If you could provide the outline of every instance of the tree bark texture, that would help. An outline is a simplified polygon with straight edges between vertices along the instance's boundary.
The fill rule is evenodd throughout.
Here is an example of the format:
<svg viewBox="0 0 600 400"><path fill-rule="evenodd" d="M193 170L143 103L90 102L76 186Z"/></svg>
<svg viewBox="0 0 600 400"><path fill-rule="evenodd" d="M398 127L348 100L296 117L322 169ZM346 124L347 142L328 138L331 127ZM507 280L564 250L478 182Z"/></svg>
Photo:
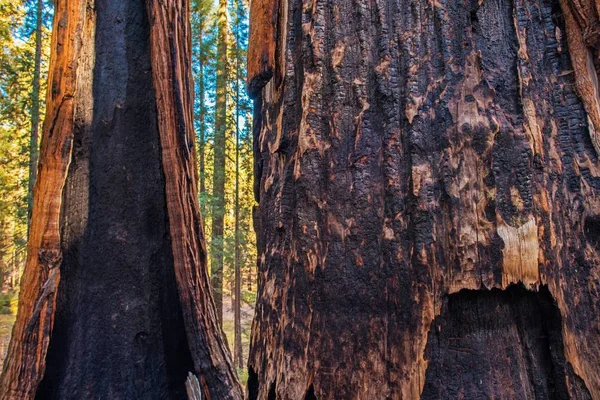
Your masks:
<svg viewBox="0 0 600 400"><path fill-rule="evenodd" d="M594 2L510 0L454 1L399 0L284 1L252 1L248 65L248 89L255 98L254 138L259 264L259 289L250 350L248 391L250 399L444 399L449 398L600 399L600 169L596 152L597 58L598 11Z"/></svg>
<svg viewBox="0 0 600 400"><path fill-rule="evenodd" d="M191 107L193 95L190 67L190 32L186 0L168 2L121 0L59 1L56 5L49 90L38 181L36 187L28 258L21 290L19 310L1 382L0 399L44 399L121 398L186 399L185 383L190 371L197 375L206 399L238 399L243 396L217 321L206 265L206 250L197 196L197 177Z"/></svg>

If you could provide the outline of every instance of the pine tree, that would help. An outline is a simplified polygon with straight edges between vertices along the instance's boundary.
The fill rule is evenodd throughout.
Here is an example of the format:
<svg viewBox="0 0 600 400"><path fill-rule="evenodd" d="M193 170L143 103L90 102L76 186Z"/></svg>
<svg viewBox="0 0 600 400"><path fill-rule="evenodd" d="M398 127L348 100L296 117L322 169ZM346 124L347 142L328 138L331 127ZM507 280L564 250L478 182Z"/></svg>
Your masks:
<svg viewBox="0 0 600 400"><path fill-rule="evenodd" d="M26 2L14 2L3 0L0 4L0 77L0 164L4 167L0 168L0 243L0 287L11 291L16 289L22 270L26 245L28 214L28 190L32 111L32 88L34 77L36 54L36 26L37 2L32 5ZM46 38L45 25L48 19L45 15L42 27L42 46L39 75L46 75L48 42ZM40 81L39 93L45 93L45 81ZM40 115L44 114L44 106L37 107Z"/></svg>
<svg viewBox="0 0 600 400"><path fill-rule="evenodd" d="M234 288L234 351L234 361L239 369L243 366L243 357L241 335L241 287L240 244L240 200L239 196L240 186L240 156L239 152L240 140L240 133L239 129L240 119L240 109L239 105L240 97L240 84L239 73L240 65L238 32L235 28L235 50L234 55L236 63L235 64L235 201L234 208L235 220L234 237L235 241L234 246L234 273L235 277Z"/></svg>

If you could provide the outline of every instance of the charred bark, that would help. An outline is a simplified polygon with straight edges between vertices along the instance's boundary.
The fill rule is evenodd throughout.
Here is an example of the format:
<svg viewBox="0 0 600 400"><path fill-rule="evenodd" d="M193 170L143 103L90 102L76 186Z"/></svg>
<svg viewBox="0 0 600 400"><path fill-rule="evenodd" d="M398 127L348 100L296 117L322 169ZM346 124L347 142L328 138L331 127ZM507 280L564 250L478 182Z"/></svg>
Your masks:
<svg viewBox="0 0 600 400"><path fill-rule="evenodd" d="M121 0L58 1L56 7L48 101L48 117L45 121L39 175L36 185L28 261L21 290L19 311L0 384L1 399L28 399L135 398L168 399L186 398L186 380L190 371L197 375L205 397L213 399L238 399L243 396L217 322L206 265L206 251L197 196L197 178L191 108L193 93L190 68L190 38L187 1L170 2Z"/></svg>
<svg viewBox="0 0 600 400"><path fill-rule="evenodd" d="M453 398L460 392L467 398L600 398L599 268L600 170L595 147L594 103L599 101L595 87L580 83L582 71L590 82L597 82L597 72L587 63L584 71L577 51L586 51L586 60L597 58L594 45L577 50L575 41L597 33L597 10L589 0L587 19L577 20L568 16L584 3L549 0L430 1L344 0L338 2L261 0L252 3L248 86L255 99L255 159L259 264L259 289L251 342L248 391L251 399L302 399Z"/></svg>

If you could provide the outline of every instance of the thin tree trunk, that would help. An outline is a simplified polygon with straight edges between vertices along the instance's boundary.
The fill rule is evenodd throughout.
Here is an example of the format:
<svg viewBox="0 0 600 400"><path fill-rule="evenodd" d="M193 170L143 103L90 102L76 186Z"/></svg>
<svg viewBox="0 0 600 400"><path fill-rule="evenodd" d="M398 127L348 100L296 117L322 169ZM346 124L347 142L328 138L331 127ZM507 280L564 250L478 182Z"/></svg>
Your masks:
<svg viewBox="0 0 600 400"><path fill-rule="evenodd" d="M217 14L218 22L218 42L216 91L214 143L213 193L211 264L211 281L219 324L223 319L223 271L224 261L223 257L224 247L224 240L225 188L226 131L227 106L226 102L228 76L227 57L227 34L228 30L227 13L227 0L220 0Z"/></svg>
<svg viewBox="0 0 600 400"><path fill-rule="evenodd" d="M204 62L206 62L206 57L202 54L203 34L203 27L201 25L199 35L200 51L199 60L199 91L198 95L200 100L199 127L199 160L200 182L200 193L202 197L206 192L205 174L206 176L205 165L205 152L206 140L205 133L206 135L205 122L206 110L205 99L204 66ZM204 218L205 211L202 203L201 206L202 215Z"/></svg>
<svg viewBox="0 0 600 400"><path fill-rule="evenodd" d="M0 382L0 399L62 398L126 398L173 399L186 397L185 384L189 371L198 376L205 397L213 399L242 399L242 392L218 323L210 289L203 232L199 211L192 120L191 50L188 3L184 0L170 3L102 0L93 3L60 1L56 2L46 119L43 132L39 176L36 182L27 261L21 287L18 314Z"/></svg>
<svg viewBox="0 0 600 400"><path fill-rule="evenodd" d="M270 1L252 1L248 86L255 99L254 137L258 234L259 285L250 351L248 388L251 399L399 399L498 398L527 399L600 398L600 316L597 299L600 257L600 190L595 115L598 110L597 32L589 27L598 27L597 2L588 1L579 22L567 1L545 0L427 1L349 0L309 3L282 0L275 9Z"/></svg>
<svg viewBox="0 0 600 400"><path fill-rule="evenodd" d="M38 142L40 119L40 82L41 68L42 46L43 7L43 0L37 0L36 5L36 20L35 43L35 50L34 71L32 84L31 103L31 127L30 146L29 153L30 157L29 162L29 169L28 192L27 197L28 211L27 220L29 229L33 203L33 189L37 175L38 161Z"/></svg>
<svg viewBox="0 0 600 400"><path fill-rule="evenodd" d="M235 113L235 129L236 127L235 138L235 201L234 208L235 217L234 240L235 246L234 253L234 295L235 299L234 308L234 361L239 369L243 366L243 354L241 336L241 278L240 251L239 207L239 114L239 70L240 66L239 59L239 43L236 36L236 64Z"/></svg>
<svg viewBox="0 0 600 400"><path fill-rule="evenodd" d="M1 221L0 224L0 290L4 289L5 280L9 264L5 260L7 255L7 251L11 246L10 240L11 236L8 231L7 227L7 223L5 221Z"/></svg>

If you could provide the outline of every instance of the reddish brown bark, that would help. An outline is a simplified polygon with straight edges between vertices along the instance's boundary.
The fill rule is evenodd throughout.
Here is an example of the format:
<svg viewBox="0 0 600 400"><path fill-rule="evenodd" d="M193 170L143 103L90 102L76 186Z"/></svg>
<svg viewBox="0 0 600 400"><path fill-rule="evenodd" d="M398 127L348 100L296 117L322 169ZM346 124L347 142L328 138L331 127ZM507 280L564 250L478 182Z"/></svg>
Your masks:
<svg viewBox="0 0 600 400"><path fill-rule="evenodd" d="M193 115L193 83L190 66L191 54L191 40L189 20L189 3L184 0L178 0L167 6L159 1L150 1L152 61L155 93L160 94L157 98L158 121L162 153L162 161L166 184L167 205L175 272L187 335L193 360L206 394L212 399L242 399L242 390L225 343L210 289L210 281L207 270L207 255L201 216L198 203L197 174L194 146Z"/></svg>
<svg viewBox="0 0 600 400"><path fill-rule="evenodd" d="M278 8L281 2L277 1L252 1L250 5L251 23L249 29L249 43L253 44L248 48L247 61L247 65L248 87L250 92L258 91L271 77L273 72L275 59L275 52L276 32L278 12Z"/></svg>
<svg viewBox="0 0 600 400"><path fill-rule="evenodd" d="M249 358L249 393L251 399L505 398L600 398L599 269L600 171L594 145L594 122L586 85L577 82L582 71L572 41L572 20L556 1L378 1L346 0L331 3L282 1L269 17L250 15L256 39L249 50L249 89L256 98L254 126L259 262L259 290ZM273 3L253 4L253 10L268 10ZM273 78L265 84L262 73L271 69ZM274 35L268 33L276 20Z"/></svg>
<svg viewBox="0 0 600 400"><path fill-rule="evenodd" d="M600 69L600 22L599 18L600 2L592 0L558 0L564 15L567 39L575 76L575 84L577 91L581 98L590 121L590 135L597 154L600 154L600 89L598 83L598 73Z"/></svg>

